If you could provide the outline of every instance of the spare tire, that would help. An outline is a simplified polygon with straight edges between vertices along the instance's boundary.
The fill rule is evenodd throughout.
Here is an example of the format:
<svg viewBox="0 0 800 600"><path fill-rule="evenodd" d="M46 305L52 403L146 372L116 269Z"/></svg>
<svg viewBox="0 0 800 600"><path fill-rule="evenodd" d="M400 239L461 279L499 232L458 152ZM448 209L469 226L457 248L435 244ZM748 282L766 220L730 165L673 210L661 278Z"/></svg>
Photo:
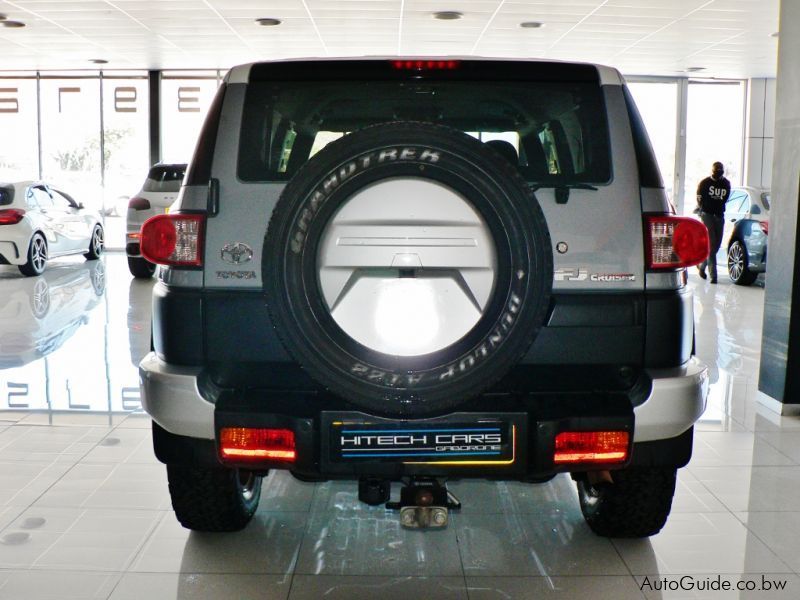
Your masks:
<svg viewBox="0 0 800 600"><path fill-rule="evenodd" d="M461 131L428 123L400 122L372 126L342 137L311 158L286 186L274 210L265 238L262 270L267 302L275 328L286 348L311 377L341 397L375 414L412 416L444 411L475 396L501 378L525 354L546 318L552 284L552 249L544 215L530 188L507 159Z"/></svg>

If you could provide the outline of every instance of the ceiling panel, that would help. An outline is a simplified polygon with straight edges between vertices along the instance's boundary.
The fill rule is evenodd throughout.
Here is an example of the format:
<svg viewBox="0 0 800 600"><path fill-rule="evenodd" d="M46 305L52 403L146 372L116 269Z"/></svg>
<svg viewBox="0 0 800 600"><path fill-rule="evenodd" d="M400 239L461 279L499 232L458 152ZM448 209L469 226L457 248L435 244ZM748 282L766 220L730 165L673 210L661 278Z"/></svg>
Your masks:
<svg viewBox="0 0 800 600"><path fill-rule="evenodd" d="M0 70L88 69L92 58L105 58L112 69L201 68L226 68L242 61L303 56L402 54L519 56L606 62L628 73L675 76L690 66L704 67L703 75L718 77L775 76L778 40L770 35L778 30L779 0L447 0L207 0L0 0L0 14L27 24L22 29L0 28ZM437 10L461 11L463 18L446 21L433 18ZM265 16L282 20L278 27L261 27L254 20ZM540 21L544 26L537 29L519 27L523 21Z"/></svg>

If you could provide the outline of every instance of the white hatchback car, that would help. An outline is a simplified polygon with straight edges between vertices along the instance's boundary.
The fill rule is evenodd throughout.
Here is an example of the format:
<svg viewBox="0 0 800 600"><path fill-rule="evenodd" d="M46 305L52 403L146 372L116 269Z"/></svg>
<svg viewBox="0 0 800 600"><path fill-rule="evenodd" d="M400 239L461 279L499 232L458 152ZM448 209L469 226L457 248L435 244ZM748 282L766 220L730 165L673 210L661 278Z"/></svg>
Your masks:
<svg viewBox="0 0 800 600"><path fill-rule="evenodd" d="M25 276L39 275L45 270L48 259L65 255L82 253L89 260L96 260L102 254L104 247L104 233L101 215L97 211L85 209L83 205L64 192L53 189L43 182L26 181L14 183L0 183L0 265L16 265Z"/></svg>
<svg viewBox="0 0 800 600"><path fill-rule="evenodd" d="M156 164L149 171L143 187L128 203L126 234L126 251L128 258L129 270L134 277L147 279L151 277L155 270L155 265L143 258L140 251L139 234L142 224L150 217L164 213L177 197L186 171L186 164Z"/></svg>

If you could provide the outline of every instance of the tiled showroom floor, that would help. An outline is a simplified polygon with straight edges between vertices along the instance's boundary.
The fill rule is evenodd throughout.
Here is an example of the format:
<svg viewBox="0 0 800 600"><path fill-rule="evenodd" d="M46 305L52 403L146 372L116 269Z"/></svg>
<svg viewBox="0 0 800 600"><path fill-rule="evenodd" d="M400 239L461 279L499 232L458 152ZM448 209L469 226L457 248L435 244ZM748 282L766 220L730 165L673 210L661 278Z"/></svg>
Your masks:
<svg viewBox="0 0 800 600"><path fill-rule="evenodd" d="M467 482L450 485L465 505L446 530L420 532L400 528L398 514L358 504L353 483L304 484L278 472L266 479L258 515L247 529L237 534L192 534L180 527L170 509L164 467L153 458L148 418L139 412L136 363L148 346L150 284L131 280L122 255L111 253L98 265L76 260L53 261L43 279L22 279L11 267L0 268L0 516L0 599L123 599L378 598L641 598L710 597L705 591L660 592L654 581L691 575L698 584L708 578L761 587L763 580L787 583L784 591L723 592L719 597L800 598L800 418L780 417L756 402L764 287L740 288L723 279L716 287L690 275L696 293L697 353L712 366L710 404L697 429L694 458L681 472L672 516L662 533L648 540L610 541L593 535L583 523L572 482L563 475L546 484Z"/></svg>

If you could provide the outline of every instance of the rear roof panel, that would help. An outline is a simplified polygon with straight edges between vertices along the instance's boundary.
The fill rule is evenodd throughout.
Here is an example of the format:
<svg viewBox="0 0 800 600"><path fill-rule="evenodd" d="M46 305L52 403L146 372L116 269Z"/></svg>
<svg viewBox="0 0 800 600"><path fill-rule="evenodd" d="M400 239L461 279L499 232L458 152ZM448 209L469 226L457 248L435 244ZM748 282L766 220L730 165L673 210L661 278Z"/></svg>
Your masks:
<svg viewBox="0 0 800 600"><path fill-rule="evenodd" d="M597 66L589 64L552 62L548 61L480 60L450 58L418 59L386 58L382 59L364 59L306 60L257 63L250 66L249 77L250 82L277 80L290 81L402 80L413 79L457 80L538 81L585 82L602 83Z"/></svg>

